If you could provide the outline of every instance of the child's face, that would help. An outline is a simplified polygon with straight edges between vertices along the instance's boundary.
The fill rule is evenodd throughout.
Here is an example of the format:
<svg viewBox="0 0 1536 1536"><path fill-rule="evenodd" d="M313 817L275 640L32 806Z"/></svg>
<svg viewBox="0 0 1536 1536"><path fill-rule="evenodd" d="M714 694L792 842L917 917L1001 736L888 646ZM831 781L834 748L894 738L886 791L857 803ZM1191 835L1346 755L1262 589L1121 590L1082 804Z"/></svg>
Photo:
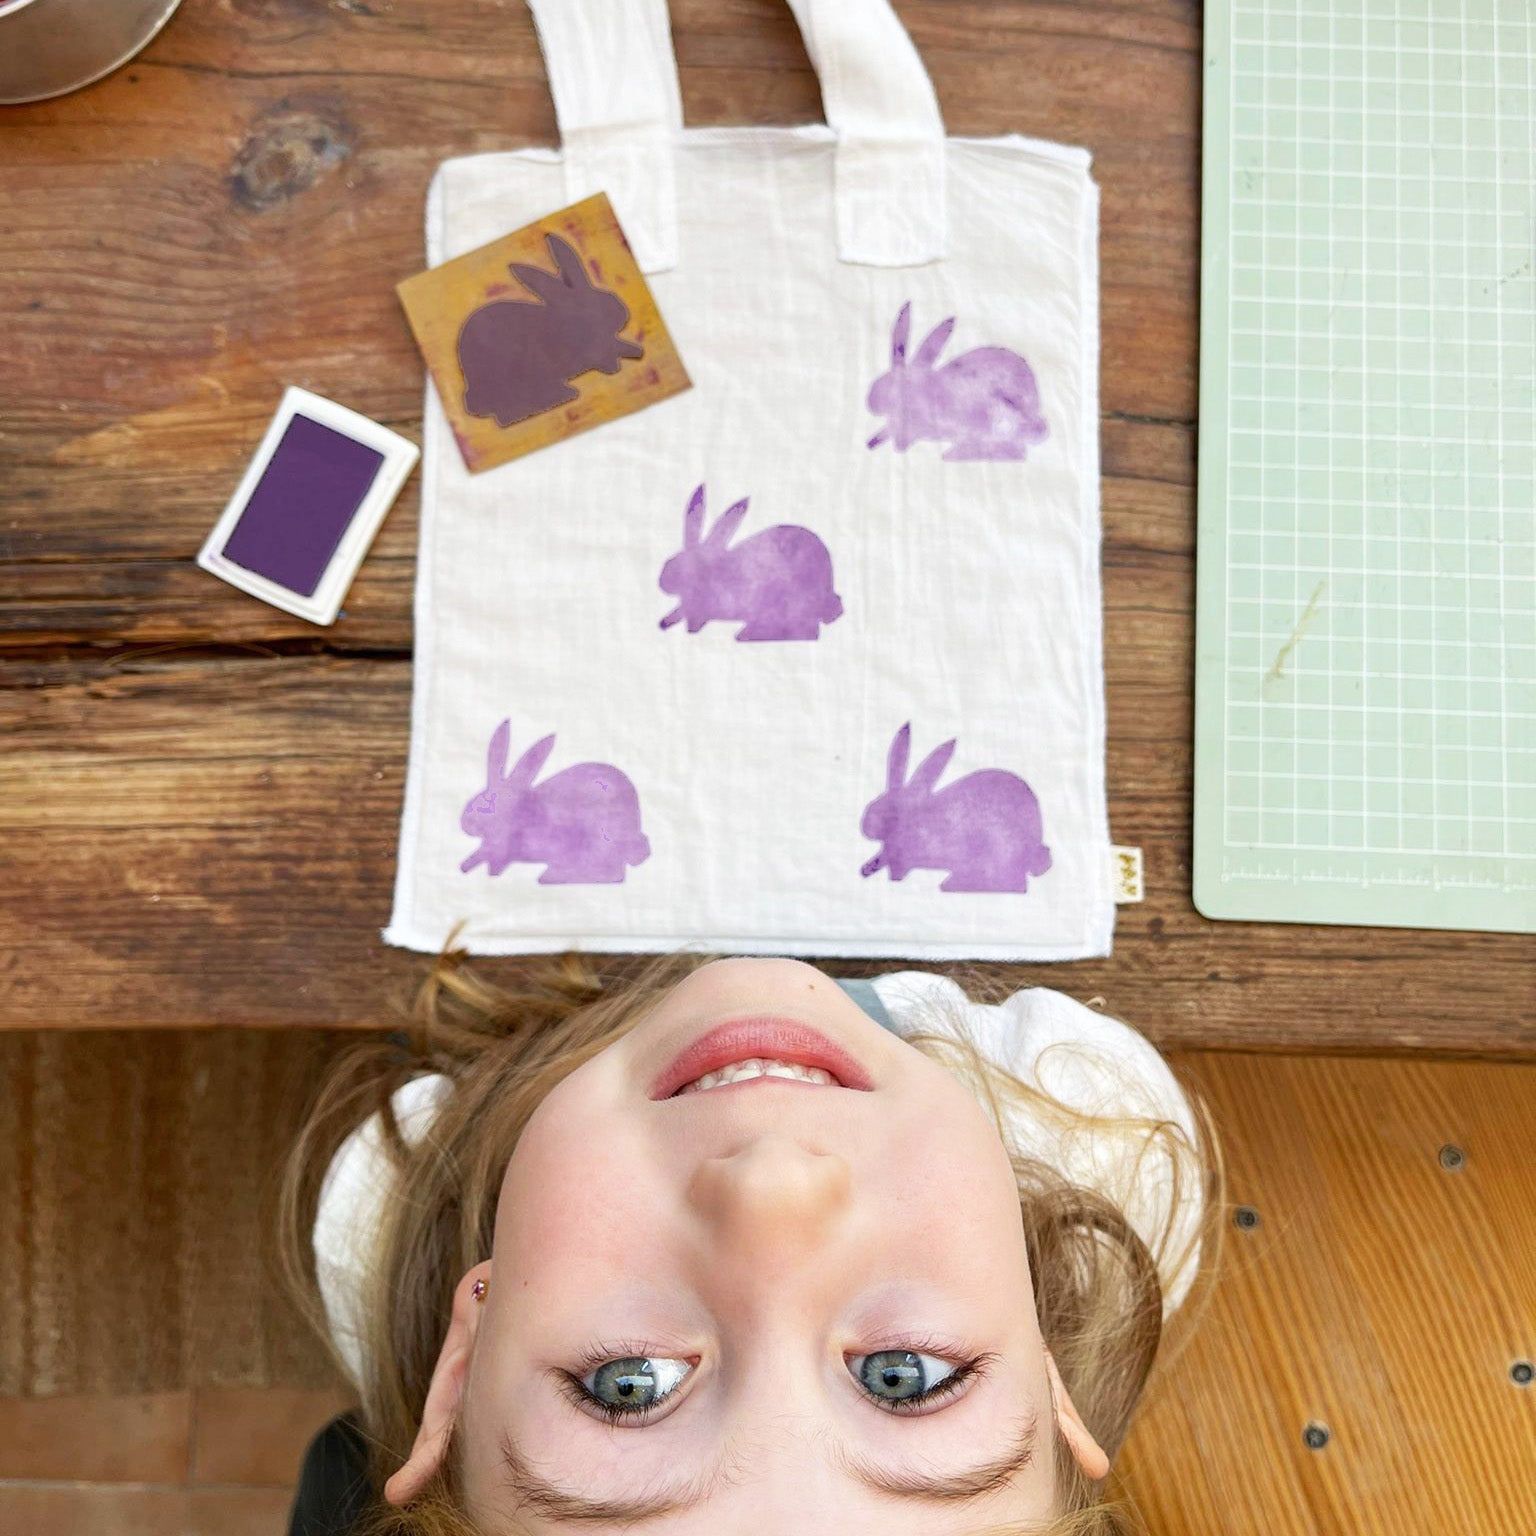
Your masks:
<svg viewBox="0 0 1536 1536"><path fill-rule="evenodd" d="M1041 1517L1052 1510L1054 1395L1075 1448L1079 1429L1039 1336L1014 1176L995 1126L962 1081L876 1024L819 970L788 960L733 960L705 966L680 984L636 1029L569 1076L535 1112L504 1174L486 1300L468 1312L467 1380L458 1404L469 1509L495 1531L514 1515L528 1531L628 1532L643 1501L659 1506L639 1526L687 1536L784 1529L886 1534L902 1519L929 1533L970 1531L999 1519ZM772 1079L657 1098L681 1052L720 1023L761 1017L807 1025L850 1058L865 1088ZM581 1378L608 1404L654 1403L648 1413L611 1422L562 1373ZM890 1410L959 1370L958 1389L899 1413ZM1084 1466L1102 1476L1102 1455L1082 1431ZM942 1484L928 1493L891 1492L881 1482Z"/></svg>

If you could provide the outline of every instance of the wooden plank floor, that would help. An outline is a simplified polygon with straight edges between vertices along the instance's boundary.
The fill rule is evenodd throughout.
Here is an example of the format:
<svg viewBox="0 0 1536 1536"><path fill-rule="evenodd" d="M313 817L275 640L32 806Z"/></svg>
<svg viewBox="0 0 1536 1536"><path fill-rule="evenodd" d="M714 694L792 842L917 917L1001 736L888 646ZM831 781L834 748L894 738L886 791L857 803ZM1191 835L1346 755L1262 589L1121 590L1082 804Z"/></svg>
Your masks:
<svg viewBox="0 0 1536 1536"><path fill-rule="evenodd" d="M1191 1342L1156 1380L1118 1469L1158 1536L1513 1536L1536 1529L1536 1386L1519 1387L1510 1368L1536 1358L1536 1209L1529 1192L1536 1140L1536 1065L1191 1053L1175 1063L1206 1092L1226 1141L1232 1206L1256 1212L1256 1226L1228 1225L1224 1275ZM0 1078L12 1085L0 1145L0 1292L11 1298L0 1340L0 1529L37 1536L208 1535L276 1530L305 1439L344 1400L251 1256L266 1251L269 1180L299 1114L304 1091L347 1037L319 1031L16 1032L0 1038ZM1308 1426L1327 1429L1326 1445L1308 1448Z"/></svg>
<svg viewBox="0 0 1536 1536"><path fill-rule="evenodd" d="M1536 1385L1521 1386L1510 1372L1536 1359L1536 1208L1531 1199L1532 1154L1536 1151L1536 1068L1370 1059L1351 1061L1207 1054L1176 1057L1176 1065L1205 1090L1226 1140L1233 1217L1227 1241L1225 1275L1189 1346L1156 1382L1119 1468L1156 1533L1360 1536L1507 1536L1536 1529Z"/></svg>
<svg viewBox="0 0 1536 1536"><path fill-rule="evenodd" d="M527 8L484 0L395 0L388 5L246 0L184 7L139 60L84 92L5 112L0 175L0 332L6 343L0 439L0 1027L369 1026L419 962L379 942L389 911L407 739L416 507L414 482L389 517L335 627L321 631L221 585L192 562L289 382L329 395L415 437L420 428L423 371L393 293L422 264L422 202L433 167L447 156L554 140L553 112ZM1201 7L1193 0L897 0L956 135L1022 132L1089 147L1102 189L1104 554L1110 798L1115 839L1146 848L1149 901L1122 914L1113 958L1056 969L1058 984L1099 994L1161 1043L1246 1049L1413 1050L1528 1058L1536 1049L1530 943L1518 937L1209 924L1189 904ZM817 88L783 0L672 0L686 114L691 123L795 123L820 116Z"/></svg>
<svg viewBox="0 0 1536 1536"><path fill-rule="evenodd" d="M66 1397L0 1402L0 1528L30 1536L276 1536L285 1529L304 1447L318 1428L348 1404L345 1393L301 1390L205 1388L160 1394Z"/></svg>

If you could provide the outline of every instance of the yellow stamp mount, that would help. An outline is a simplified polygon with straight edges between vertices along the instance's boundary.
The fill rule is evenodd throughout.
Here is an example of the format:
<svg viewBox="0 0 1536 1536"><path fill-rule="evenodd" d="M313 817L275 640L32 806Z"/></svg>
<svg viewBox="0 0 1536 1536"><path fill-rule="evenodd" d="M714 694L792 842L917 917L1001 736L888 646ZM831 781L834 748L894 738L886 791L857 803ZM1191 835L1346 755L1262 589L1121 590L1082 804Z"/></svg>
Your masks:
<svg viewBox="0 0 1536 1536"><path fill-rule="evenodd" d="M469 472L478 473L649 406L691 387L691 382L606 195L599 193L396 285L398 294Z"/></svg>

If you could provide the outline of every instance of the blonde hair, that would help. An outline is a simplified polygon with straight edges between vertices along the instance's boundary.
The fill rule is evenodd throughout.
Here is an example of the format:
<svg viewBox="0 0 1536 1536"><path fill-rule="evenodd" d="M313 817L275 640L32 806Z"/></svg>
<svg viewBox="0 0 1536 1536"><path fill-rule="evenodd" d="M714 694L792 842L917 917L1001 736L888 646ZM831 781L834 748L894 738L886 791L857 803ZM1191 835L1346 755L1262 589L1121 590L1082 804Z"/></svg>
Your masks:
<svg viewBox="0 0 1536 1536"><path fill-rule="evenodd" d="M449 947L437 960L415 999L407 1030L350 1047L331 1067L289 1156L281 1185L279 1261L285 1286L342 1373L350 1375L332 1340L314 1271L313 1228L324 1174L344 1138L377 1113L396 1181L357 1306L361 1336L360 1418L369 1450L369 1505L357 1536L481 1536L459 1498L457 1440L452 1438L440 1469L409 1507L396 1510L383 1501L382 1486L411 1450L449 1318L457 1280L491 1253L499 1191L508 1161L535 1108L564 1077L636 1026L676 984L710 957L678 954L646 963L629 982L606 986L580 955L537 961L516 991L493 986L464 968L464 953ZM1172 1254L1174 1220L1149 1248L1114 1201L1071 1183L1045 1163L1013 1157L1041 1334L1084 1422L1112 1460L1122 1443L1164 1337L1160 1271L1174 1273L1190 1253ZM906 1035L908 1042L966 1078L991 1110L1001 1133L1008 1108L1022 1107L1073 1135L1117 1138L1127 1147L1126 1178L1133 1181L1144 1157L1162 1146L1176 1180L1169 1212L1179 1211L1180 1184L1193 1177L1205 1187L1204 1222L1185 1248L1201 1245L1198 1302L1176 1314L1176 1330L1186 1335L1209 1291L1221 1229L1221 1153L1208 1114L1195 1092L1196 1143L1172 1122L1083 1116L991 1064L960 1028L959 1038L937 1031ZM1057 1511L1049 1536L1113 1536L1142 1529L1131 1507L1085 1476L1056 1430ZM391 1112L392 1093L423 1071L446 1073L454 1082L425 1137L408 1146Z"/></svg>

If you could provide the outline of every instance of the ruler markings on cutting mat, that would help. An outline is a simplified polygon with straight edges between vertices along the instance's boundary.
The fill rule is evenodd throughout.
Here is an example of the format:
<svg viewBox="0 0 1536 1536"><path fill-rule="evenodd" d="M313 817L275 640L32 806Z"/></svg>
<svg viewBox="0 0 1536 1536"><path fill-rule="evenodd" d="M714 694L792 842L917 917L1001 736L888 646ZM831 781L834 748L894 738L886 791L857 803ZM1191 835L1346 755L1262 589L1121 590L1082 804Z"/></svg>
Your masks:
<svg viewBox="0 0 1536 1536"><path fill-rule="evenodd" d="M1206 6L1197 639L1194 896L1209 917L1517 931L1536 931L1536 141L1536 29L1527 0L1219 0Z"/></svg>

